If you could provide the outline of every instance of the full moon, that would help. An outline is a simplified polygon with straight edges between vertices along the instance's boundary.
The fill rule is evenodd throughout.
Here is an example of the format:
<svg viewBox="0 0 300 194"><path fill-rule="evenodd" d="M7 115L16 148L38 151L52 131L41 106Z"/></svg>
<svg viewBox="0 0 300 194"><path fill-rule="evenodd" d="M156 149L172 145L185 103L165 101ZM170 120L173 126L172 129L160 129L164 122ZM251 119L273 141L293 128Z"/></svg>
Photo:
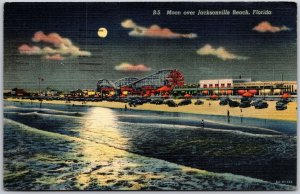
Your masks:
<svg viewBox="0 0 300 194"><path fill-rule="evenodd" d="M106 28L102 27L98 29L98 36L101 38L105 38L107 36L108 32Z"/></svg>

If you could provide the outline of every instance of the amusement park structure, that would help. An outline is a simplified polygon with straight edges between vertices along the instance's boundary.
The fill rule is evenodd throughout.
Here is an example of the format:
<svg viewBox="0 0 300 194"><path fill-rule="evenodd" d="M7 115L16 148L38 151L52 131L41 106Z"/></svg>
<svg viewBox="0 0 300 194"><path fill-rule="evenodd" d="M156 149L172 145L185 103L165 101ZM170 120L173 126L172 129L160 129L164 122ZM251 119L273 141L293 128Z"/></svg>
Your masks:
<svg viewBox="0 0 300 194"><path fill-rule="evenodd" d="M138 78L132 77L124 77L126 78L122 78L114 82L115 86L118 88L129 85L131 83L139 80Z"/></svg>
<svg viewBox="0 0 300 194"><path fill-rule="evenodd" d="M98 81L97 84L97 91L101 92L102 93L107 93L114 92L115 88L116 88L115 84L111 81L106 79L102 79Z"/></svg>
<svg viewBox="0 0 300 194"><path fill-rule="evenodd" d="M106 79L102 79L98 81L97 86L97 91L106 96L119 95L130 95L128 94L136 95L151 96L161 92L162 91L161 87L165 87L167 88L166 92L168 92L177 86L184 86L184 76L179 70L175 69L165 69L149 75L140 79L132 77L126 77L118 80L114 82Z"/></svg>

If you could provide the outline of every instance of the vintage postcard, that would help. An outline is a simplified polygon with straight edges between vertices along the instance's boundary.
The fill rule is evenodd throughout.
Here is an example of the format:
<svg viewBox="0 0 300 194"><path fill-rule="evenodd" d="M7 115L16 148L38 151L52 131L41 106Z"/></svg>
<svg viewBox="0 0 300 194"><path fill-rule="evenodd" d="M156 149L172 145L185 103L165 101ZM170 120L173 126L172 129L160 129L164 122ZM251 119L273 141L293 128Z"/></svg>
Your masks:
<svg viewBox="0 0 300 194"><path fill-rule="evenodd" d="M4 189L10 191L51 191L133 190L164 191L168 190L187 191L253 191L296 190L297 172L297 4L292 2L135 2L21 2L4 4L4 138L3 181Z"/></svg>

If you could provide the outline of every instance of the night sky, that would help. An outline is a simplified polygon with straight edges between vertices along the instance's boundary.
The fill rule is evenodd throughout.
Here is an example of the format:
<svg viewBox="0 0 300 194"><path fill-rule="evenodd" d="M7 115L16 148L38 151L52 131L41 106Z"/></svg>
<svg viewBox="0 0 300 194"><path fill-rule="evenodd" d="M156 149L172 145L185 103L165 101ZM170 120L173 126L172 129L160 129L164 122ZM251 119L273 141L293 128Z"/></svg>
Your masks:
<svg viewBox="0 0 300 194"><path fill-rule="evenodd" d="M281 80L282 74L284 80L297 80L296 11L296 4L291 3L165 3L63 3L6 3L4 14L4 90L16 87L34 90L38 88L38 77L43 77L42 88L48 87L67 91L79 88L95 88L98 79L110 79L114 81L123 77L142 77L162 69L178 69L183 72L187 83L198 83L199 79L236 78L240 75L245 78L251 77L255 81ZM219 15L211 16L197 15L198 10L248 10L251 15ZM171 15L166 14L166 10L191 11L196 11L196 16ZM273 15L252 15L253 10L271 10ZM107 28L108 33L105 38L98 37L97 31L101 27ZM160 10L161 15L153 15L153 10Z"/></svg>

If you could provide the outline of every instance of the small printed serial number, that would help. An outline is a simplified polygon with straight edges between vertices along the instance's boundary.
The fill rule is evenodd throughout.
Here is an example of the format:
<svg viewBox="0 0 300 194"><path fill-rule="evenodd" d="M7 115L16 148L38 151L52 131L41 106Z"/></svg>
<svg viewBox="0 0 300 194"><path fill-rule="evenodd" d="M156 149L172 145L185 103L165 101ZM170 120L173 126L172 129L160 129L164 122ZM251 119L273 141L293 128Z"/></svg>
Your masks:
<svg viewBox="0 0 300 194"><path fill-rule="evenodd" d="M291 180L277 180L274 182L281 184L293 184L293 181Z"/></svg>

